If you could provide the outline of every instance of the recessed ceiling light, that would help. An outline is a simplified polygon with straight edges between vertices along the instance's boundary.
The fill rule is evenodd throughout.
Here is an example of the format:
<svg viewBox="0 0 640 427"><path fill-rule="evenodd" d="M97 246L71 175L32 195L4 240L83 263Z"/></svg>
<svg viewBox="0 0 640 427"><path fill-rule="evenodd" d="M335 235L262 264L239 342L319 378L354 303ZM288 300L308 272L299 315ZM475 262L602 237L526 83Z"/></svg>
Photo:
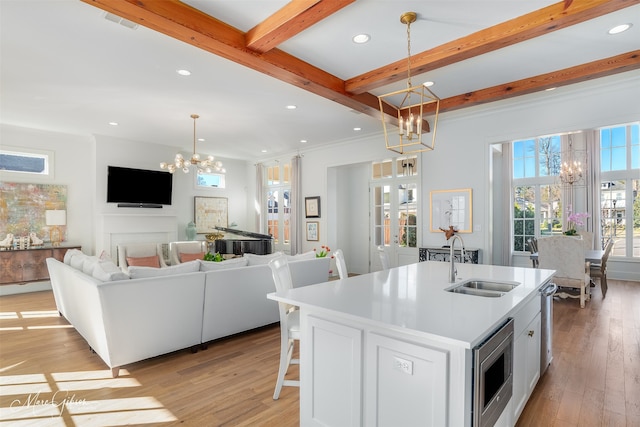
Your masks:
<svg viewBox="0 0 640 427"><path fill-rule="evenodd" d="M422 84L426 87L430 87L434 85L435 83L432 81L427 81Z"/></svg>
<svg viewBox="0 0 640 427"><path fill-rule="evenodd" d="M556 89L556 87L553 87L545 89L545 91L552 91Z"/></svg>
<svg viewBox="0 0 640 427"><path fill-rule="evenodd" d="M177 70L178 75L187 76L191 75L191 72L188 70L184 69L181 69Z"/></svg>
<svg viewBox="0 0 640 427"><path fill-rule="evenodd" d="M629 23L625 24L618 25L612 28L608 31L608 34L613 35L621 33L627 30L632 27L632 24Z"/></svg>
<svg viewBox="0 0 640 427"><path fill-rule="evenodd" d="M206 140L203 138L198 138L197 141L199 142L203 142Z"/></svg>
<svg viewBox="0 0 640 427"><path fill-rule="evenodd" d="M354 127L353 130L356 131L360 131L363 129L360 127Z"/></svg>
<svg viewBox="0 0 640 427"><path fill-rule="evenodd" d="M287 105L286 108L290 110L293 110L297 108L297 106L295 105Z"/></svg>
<svg viewBox="0 0 640 427"><path fill-rule="evenodd" d="M267 153L267 150L266 149L262 149L261 152L263 153Z"/></svg>
<svg viewBox="0 0 640 427"><path fill-rule="evenodd" d="M304 143L302 144L309 142L305 139L301 139L300 142L300 143Z"/></svg>
<svg viewBox="0 0 640 427"><path fill-rule="evenodd" d="M353 42L357 44L361 44L366 43L370 40L370 36L367 34L358 34L352 38Z"/></svg>
<svg viewBox="0 0 640 427"><path fill-rule="evenodd" d="M116 122L109 122L108 124L112 126L118 126L118 123Z"/></svg>

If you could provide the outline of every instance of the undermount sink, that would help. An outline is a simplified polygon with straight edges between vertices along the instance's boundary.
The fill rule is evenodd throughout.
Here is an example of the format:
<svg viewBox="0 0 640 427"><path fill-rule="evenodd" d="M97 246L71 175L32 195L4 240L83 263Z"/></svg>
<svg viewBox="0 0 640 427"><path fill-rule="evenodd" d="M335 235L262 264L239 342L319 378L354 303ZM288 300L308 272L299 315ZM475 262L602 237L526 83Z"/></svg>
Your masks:
<svg viewBox="0 0 640 427"><path fill-rule="evenodd" d="M446 289L445 290L449 292L486 297L500 297L512 290L520 284L516 282L506 282L487 280L472 279L460 283Z"/></svg>

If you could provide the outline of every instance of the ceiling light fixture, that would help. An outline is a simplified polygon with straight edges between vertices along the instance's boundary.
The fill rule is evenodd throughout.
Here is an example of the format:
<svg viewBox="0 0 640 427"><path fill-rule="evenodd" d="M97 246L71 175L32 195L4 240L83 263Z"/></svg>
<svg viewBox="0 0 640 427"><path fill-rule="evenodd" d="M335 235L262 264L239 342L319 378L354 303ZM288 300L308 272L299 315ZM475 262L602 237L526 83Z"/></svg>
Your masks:
<svg viewBox="0 0 640 427"><path fill-rule="evenodd" d="M216 172L225 173L222 162L218 161L215 161L213 156L209 155L206 159L202 160L199 154L196 153L196 120L200 117L196 113L190 116L193 120L193 153L190 159L185 159L181 153L177 153L173 163L160 162L160 169L167 169L170 173L174 173L178 169L182 169L184 173L189 173L191 167L195 168L198 174Z"/></svg>
<svg viewBox="0 0 640 427"><path fill-rule="evenodd" d="M579 183L582 179L584 171L583 170L583 164L582 159L584 156L584 152L573 149L573 139L571 133L568 137L568 150L561 155L566 159L560 166L559 177L560 181L564 184L572 186Z"/></svg>
<svg viewBox="0 0 640 427"><path fill-rule="evenodd" d="M415 87L411 86L411 49L410 26L417 18L417 14L413 12L406 12L400 16L400 22L407 25L407 49L408 53L407 62L407 88L379 96L379 105L382 117L383 130L385 135L386 149L401 154L415 153L425 151L430 151L434 149L440 100L434 93L423 84ZM433 130L430 144L423 142L422 135L431 131L429 124L423 117L426 109L430 107L430 104L435 104L435 117L433 123ZM397 117L398 130L396 136L394 131L387 129L387 119L394 113ZM390 143L390 138L399 138L399 144Z"/></svg>
<svg viewBox="0 0 640 427"><path fill-rule="evenodd" d="M631 28L633 24L628 23L624 24L618 25L612 28L608 31L608 34L613 35L621 33Z"/></svg>
<svg viewBox="0 0 640 427"><path fill-rule="evenodd" d="M357 44L362 44L366 43L370 40L370 36L367 34L358 34L352 38L353 42Z"/></svg>
<svg viewBox="0 0 640 427"><path fill-rule="evenodd" d="M176 71L179 75L183 76L187 76L191 75L191 72L188 70L184 69L180 69Z"/></svg>

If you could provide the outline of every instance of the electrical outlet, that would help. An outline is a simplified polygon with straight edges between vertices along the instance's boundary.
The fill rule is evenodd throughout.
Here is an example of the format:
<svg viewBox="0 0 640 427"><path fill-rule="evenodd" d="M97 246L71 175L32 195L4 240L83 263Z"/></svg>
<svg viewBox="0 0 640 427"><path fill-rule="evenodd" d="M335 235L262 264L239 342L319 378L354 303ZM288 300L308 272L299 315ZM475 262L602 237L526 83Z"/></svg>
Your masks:
<svg viewBox="0 0 640 427"><path fill-rule="evenodd" d="M407 360L394 356L394 367L395 369L400 371L409 375L413 375L413 362L408 360Z"/></svg>

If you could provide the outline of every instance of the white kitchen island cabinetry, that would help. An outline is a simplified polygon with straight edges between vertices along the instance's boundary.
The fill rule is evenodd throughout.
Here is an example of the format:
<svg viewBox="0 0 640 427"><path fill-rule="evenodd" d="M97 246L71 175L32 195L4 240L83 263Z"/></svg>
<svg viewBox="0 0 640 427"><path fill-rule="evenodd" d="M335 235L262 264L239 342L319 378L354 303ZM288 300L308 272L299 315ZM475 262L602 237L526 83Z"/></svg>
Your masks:
<svg viewBox="0 0 640 427"><path fill-rule="evenodd" d="M464 264L457 264L459 280L479 278L520 283L516 288L497 299L447 292L448 263L429 261L269 295L271 299L298 305L301 311L300 422L301 426L396 426L429 425L470 427L472 422L472 349L494 333L508 318L515 318L514 341L539 317L540 305L538 289L551 279L554 271L536 269ZM515 406L513 397L495 425L508 426L515 424ZM514 376L526 376L521 372L514 372Z"/></svg>
<svg viewBox="0 0 640 427"><path fill-rule="evenodd" d="M518 419L524 407L540 377L540 360L541 332L540 299L537 298L532 300L528 303L516 314L515 319L516 324L514 346L514 370L513 393L512 399L514 416L514 422Z"/></svg>

